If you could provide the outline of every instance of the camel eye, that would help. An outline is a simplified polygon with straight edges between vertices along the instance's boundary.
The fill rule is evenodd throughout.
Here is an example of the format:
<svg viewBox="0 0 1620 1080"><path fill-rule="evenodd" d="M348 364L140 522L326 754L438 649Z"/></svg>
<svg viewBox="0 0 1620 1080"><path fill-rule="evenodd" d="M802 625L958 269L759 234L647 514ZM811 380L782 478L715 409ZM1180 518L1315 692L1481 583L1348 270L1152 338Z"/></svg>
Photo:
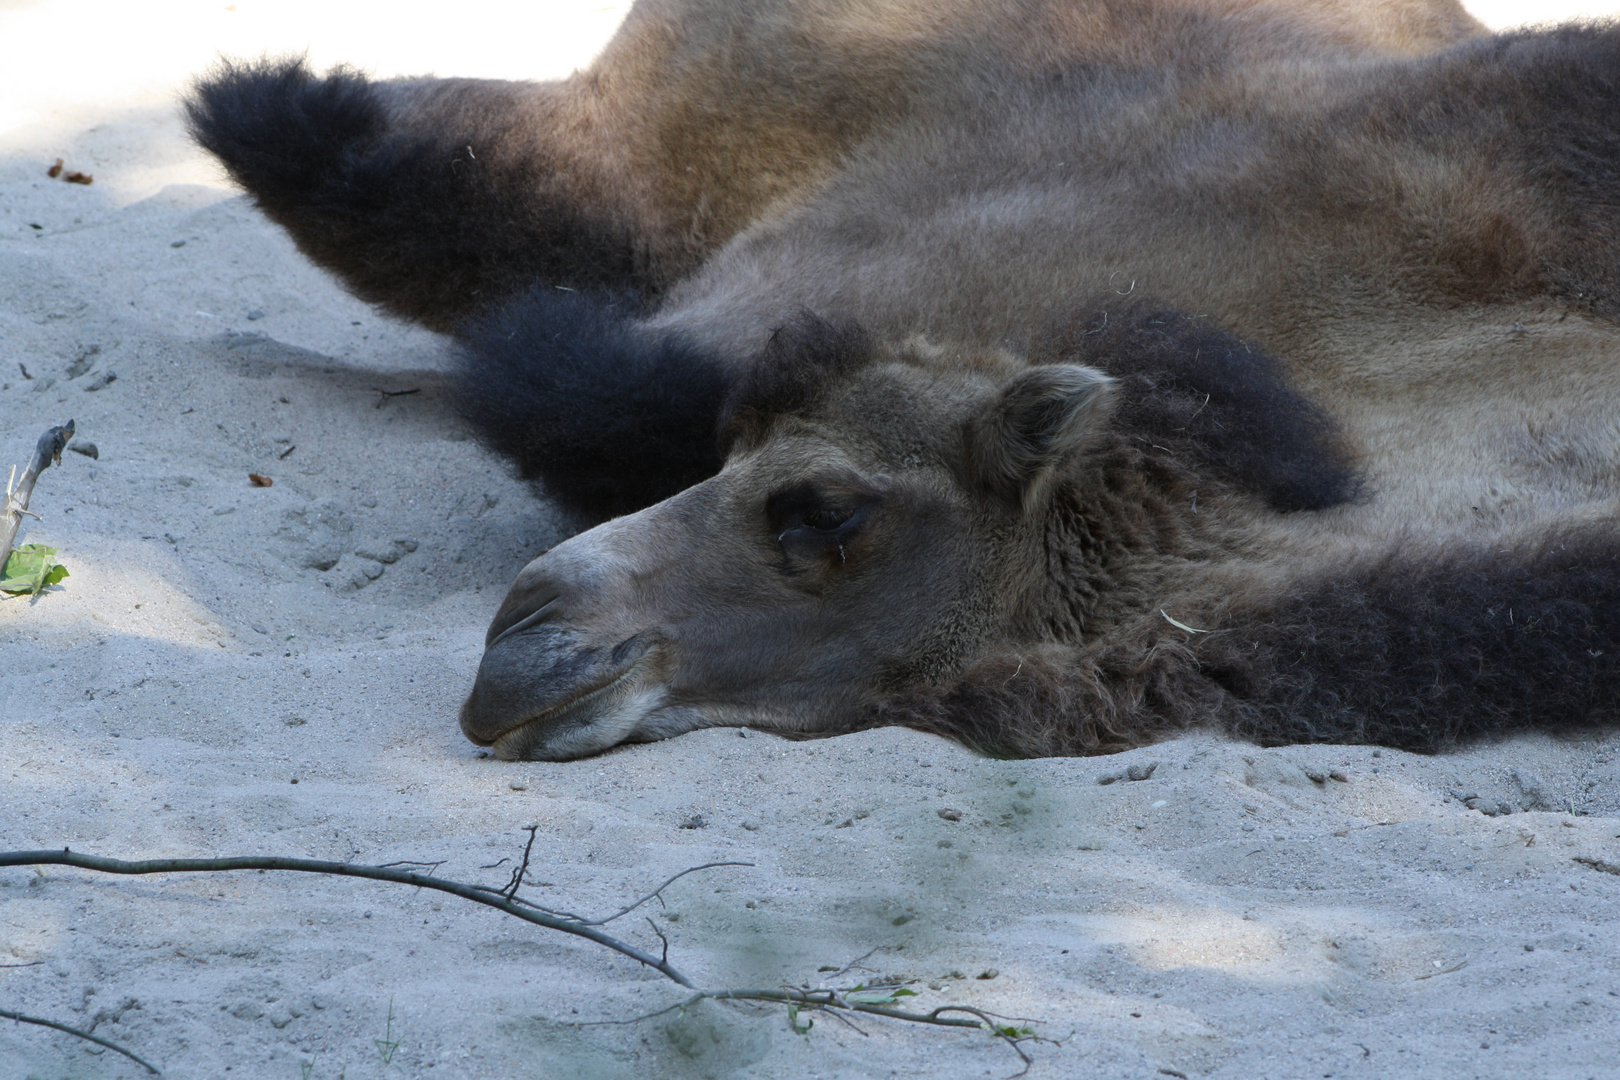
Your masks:
<svg viewBox="0 0 1620 1080"><path fill-rule="evenodd" d="M767 500L766 510L772 536L780 550L792 560L829 560L841 564L847 563L854 551L853 545L878 498L875 493L853 490L845 483L830 491L826 486L806 483L780 491Z"/></svg>
<svg viewBox="0 0 1620 1080"><path fill-rule="evenodd" d="M826 508L822 508L805 515L802 524L810 528L823 532L831 532L835 531L847 522L853 515L853 510Z"/></svg>

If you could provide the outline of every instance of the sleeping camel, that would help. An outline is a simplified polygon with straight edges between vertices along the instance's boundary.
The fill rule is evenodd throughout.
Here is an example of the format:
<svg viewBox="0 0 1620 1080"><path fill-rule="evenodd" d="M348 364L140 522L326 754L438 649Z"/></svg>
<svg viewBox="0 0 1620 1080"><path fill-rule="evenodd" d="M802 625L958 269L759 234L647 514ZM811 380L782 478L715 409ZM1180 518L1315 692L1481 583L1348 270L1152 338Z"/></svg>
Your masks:
<svg viewBox="0 0 1620 1080"><path fill-rule="evenodd" d="M300 247L361 297L454 339L459 403L480 436L589 528L529 563L495 616L461 728L504 758L566 759L716 724L816 735L900 723L1011 756L1106 753L1209 725L1264 744L1346 740L1428 751L1498 732L1613 726L1620 702L1620 27L1596 24L1490 35L1452 0L642 0L592 66L556 83L417 78L374 82L346 68L318 76L297 60L226 64L200 81L187 105L193 133Z"/></svg>

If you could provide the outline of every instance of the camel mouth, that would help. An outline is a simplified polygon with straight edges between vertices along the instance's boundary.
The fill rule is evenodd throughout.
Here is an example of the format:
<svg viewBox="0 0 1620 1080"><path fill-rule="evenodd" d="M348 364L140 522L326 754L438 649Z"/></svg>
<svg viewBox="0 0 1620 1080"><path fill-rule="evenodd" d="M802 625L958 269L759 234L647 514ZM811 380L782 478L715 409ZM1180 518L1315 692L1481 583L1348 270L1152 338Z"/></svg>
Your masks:
<svg viewBox="0 0 1620 1080"><path fill-rule="evenodd" d="M640 661L627 666L618 673L579 692L559 703L547 707L511 725L488 739L483 745L492 746L499 757L515 761L518 756L502 753L502 747L517 742L516 736L528 729L538 726L552 726L566 722L569 714L585 710L594 702L601 700L638 673Z"/></svg>
<svg viewBox="0 0 1620 1080"><path fill-rule="evenodd" d="M546 632L538 641L524 640L524 635L505 636L496 648L487 650L473 689L461 710L462 732L475 744L491 747L502 760L561 760L584 756L633 737L637 721L660 703L664 694L653 643L636 635L610 651L583 646L569 633Z"/></svg>

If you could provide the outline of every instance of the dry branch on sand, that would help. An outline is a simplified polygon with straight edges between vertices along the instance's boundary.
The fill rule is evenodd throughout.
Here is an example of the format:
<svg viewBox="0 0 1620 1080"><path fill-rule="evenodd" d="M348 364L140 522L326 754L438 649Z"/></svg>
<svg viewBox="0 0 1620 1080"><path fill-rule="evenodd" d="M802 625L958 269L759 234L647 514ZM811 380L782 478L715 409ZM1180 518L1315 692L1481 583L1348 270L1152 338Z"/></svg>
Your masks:
<svg viewBox="0 0 1620 1080"><path fill-rule="evenodd" d="M801 1011L820 1011L849 1023L848 1014L861 1013L905 1022L984 1031L1006 1043L1023 1061L1022 1077L1033 1062L1020 1043L1039 1040L1024 1018L1008 1018L969 1006L947 1005L923 1013L899 1008L893 1003L914 993L902 986L810 987L702 989L668 961L668 939L650 922L663 947L658 957L599 929L661 895L663 890L686 874L717 867L754 865L740 862L719 862L690 867L668 878L656 889L603 919L591 919L538 905L520 897L538 828L530 825L524 851L507 884L499 888L455 881L406 867L436 868L442 864L415 863L364 865L278 856L247 856L207 859L159 859L131 861L74 852L69 849L0 852L0 867L62 865L119 875L256 870L289 871L364 878L445 892L547 928L592 941L655 970L694 994L664 1009L619 1023L635 1023L694 1005L705 999L786 1004L794 1030L807 1033L810 1024L798 1022ZM0 1011L0 1015L48 1026L98 1042L158 1071L126 1050L64 1025Z"/></svg>
<svg viewBox="0 0 1620 1080"><path fill-rule="evenodd" d="M0 510L0 565L4 564L11 551L23 515L38 517L28 511L29 501L39 474L53 463L59 463L62 451L74 434L74 421L70 419L66 424L48 429L37 441L33 458L19 480L14 473L9 477L3 506Z"/></svg>
<svg viewBox="0 0 1620 1080"><path fill-rule="evenodd" d="M97 1044L114 1051L138 1063L155 1075L161 1075L161 1070L130 1051L110 1041L92 1034L52 1020L35 1017L2 1008L0 1008L0 1017L22 1023L26 1023L58 1030Z"/></svg>
<svg viewBox="0 0 1620 1080"><path fill-rule="evenodd" d="M60 463L60 454L74 434L74 421L70 419L66 424L50 428L37 441L33 458L19 479L14 465L10 471L3 500L0 504L0 568L6 568L12 554L15 537L24 516L39 517L28 510L31 495L40 473L54 463ZM21 575L17 581L24 581L31 575L34 579L26 584L7 583L6 592L37 592L66 574L66 570L52 565L54 550L46 548L33 551L26 547L19 550L27 557L22 561L35 564L25 569L13 568L9 573L0 569L0 579L6 579L12 573Z"/></svg>

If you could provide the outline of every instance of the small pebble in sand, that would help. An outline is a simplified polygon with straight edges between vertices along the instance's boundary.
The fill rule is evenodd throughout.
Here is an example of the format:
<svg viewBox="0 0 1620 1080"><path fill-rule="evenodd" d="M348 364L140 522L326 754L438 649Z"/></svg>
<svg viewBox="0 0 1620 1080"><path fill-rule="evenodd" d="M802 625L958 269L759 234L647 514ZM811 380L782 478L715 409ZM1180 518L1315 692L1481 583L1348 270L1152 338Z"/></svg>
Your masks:
<svg viewBox="0 0 1620 1080"><path fill-rule="evenodd" d="M356 549L354 553L358 556L382 564L391 565L404 556L417 550L419 543L411 539L397 539L387 543L379 542L366 544Z"/></svg>
<svg viewBox="0 0 1620 1080"><path fill-rule="evenodd" d="M68 447L75 452L93 459L99 459L99 450L94 442L78 441Z"/></svg>
<svg viewBox="0 0 1620 1080"><path fill-rule="evenodd" d="M1146 763L1134 764L1123 770L1112 771L1098 776L1096 782L1100 785L1108 785L1121 780L1140 781L1150 779L1159 765L1158 760Z"/></svg>
<svg viewBox="0 0 1620 1080"><path fill-rule="evenodd" d="M527 785L517 782L511 782L509 785L510 789L514 791L527 791Z"/></svg>
<svg viewBox="0 0 1620 1080"><path fill-rule="evenodd" d="M991 968L980 973L975 978L981 980L991 980L999 977L999 970Z"/></svg>
<svg viewBox="0 0 1620 1080"><path fill-rule="evenodd" d="M84 390L88 392L100 391L113 383L118 377L115 371L108 370L100 373L84 386Z"/></svg>
<svg viewBox="0 0 1620 1080"><path fill-rule="evenodd" d="M960 821L962 817L962 813L958 810L947 808L942 808L937 811L937 815L943 820L951 822L956 822Z"/></svg>

